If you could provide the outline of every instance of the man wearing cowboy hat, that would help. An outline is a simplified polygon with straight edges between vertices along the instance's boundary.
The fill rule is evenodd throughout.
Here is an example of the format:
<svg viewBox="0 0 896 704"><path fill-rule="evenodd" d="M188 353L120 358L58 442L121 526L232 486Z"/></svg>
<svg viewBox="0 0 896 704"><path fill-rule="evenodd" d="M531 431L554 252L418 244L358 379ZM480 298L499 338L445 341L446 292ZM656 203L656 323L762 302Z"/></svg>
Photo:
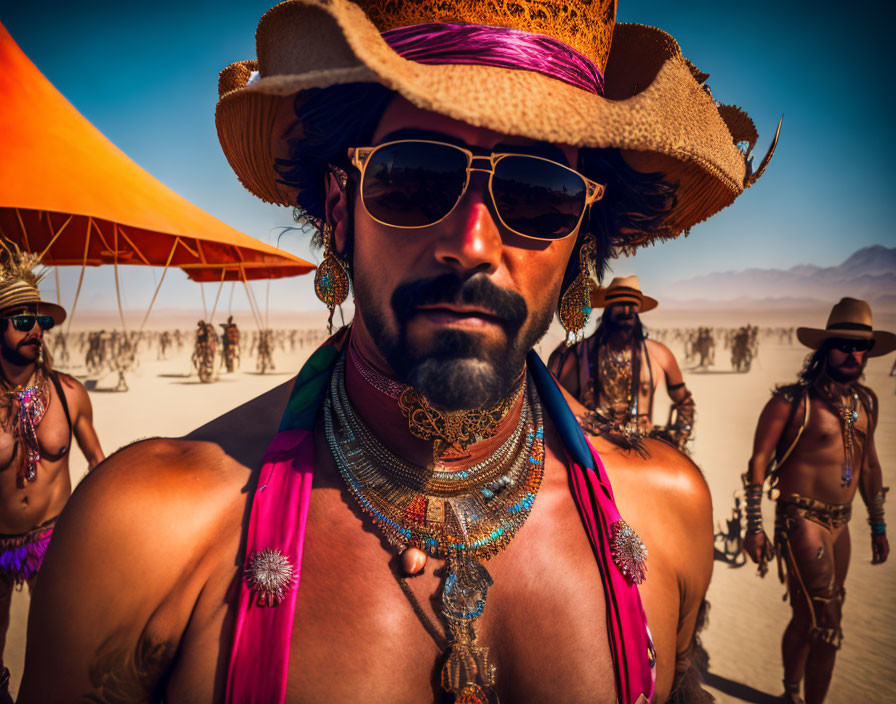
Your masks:
<svg viewBox="0 0 896 704"><path fill-rule="evenodd" d="M718 107L671 37L650 27L616 26L613 0L521 4L512 14L503 3L291 0L266 13L257 30L258 61L234 63L221 74L217 124L224 151L243 184L263 199L295 207L324 253L314 287L331 311L354 291L355 320L314 352L291 387L262 396L181 440L152 440L123 449L79 490L47 562L53 576L35 599L20 703L123 698L189 701L626 702L696 701L700 694L678 688L712 566L711 501L699 471L683 455L657 443L649 464L581 431L574 417L585 410L560 390L532 349L559 308L569 330L580 329L591 277L613 250L675 235L732 202L757 176L735 142L756 136L744 113ZM90 590L73 595L72 585L90 583Z"/></svg>
<svg viewBox="0 0 896 704"><path fill-rule="evenodd" d="M625 445L639 442L638 438L652 434L667 439L680 449L684 449L692 432L695 413L694 401L685 384L675 357L665 345L647 338L639 314L655 309L659 302L642 293L637 275L614 278L606 288L597 289L591 296L591 307L606 309L593 335L572 345L561 343L551 355L548 366L559 382L590 411L582 420L596 433L603 434ZM652 419L653 399L662 379L665 383L676 417L665 429L654 428Z"/></svg>
<svg viewBox="0 0 896 704"><path fill-rule="evenodd" d="M104 458L92 421L92 409L86 390L77 380L52 369L43 345L43 333L66 319L63 307L42 300L37 286L40 276L33 271L38 257L19 251L15 244L0 241L0 386L2 393L0 412L0 659L2 655L8 625L12 590L27 584L33 588L57 518L71 493L69 458L72 440L76 439L91 469ZM10 675L0 661L0 702Z"/></svg>
<svg viewBox="0 0 896 704"><path fill-rule="evenodd" d="M842 638L841 611L851 546L848 525L857 489L868 509L873 565L885 562L889 552L884 515L885 489L873 435L878 425L878 402L873 390L859 383L868 358L885 355L896 349L896 334L873 329L870 306L864 301L845 297L833 307L825 329L797 328L797 339L815 352L809 356L796 384L778 387L760 415L748 471L744 476L747 520L745 548L764 576L771 549L763 528L760 502L765 478L771 478L770 494L777 497L774 543L778 558L779 576L787 581L793 614L783 636L785 701L800 702L800 682L805 679L805 703L818 704L824 700L830 681L835 658Z"/></svg>

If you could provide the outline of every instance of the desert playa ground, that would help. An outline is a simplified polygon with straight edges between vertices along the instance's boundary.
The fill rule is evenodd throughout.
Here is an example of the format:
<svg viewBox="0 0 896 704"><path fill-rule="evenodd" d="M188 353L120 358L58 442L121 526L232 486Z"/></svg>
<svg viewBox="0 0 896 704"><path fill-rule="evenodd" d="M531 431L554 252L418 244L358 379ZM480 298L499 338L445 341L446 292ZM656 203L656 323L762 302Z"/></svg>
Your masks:
<svg viewBox="0 0 896 704"><path fill-rule="evenodd" d="M201 384L191 368L188 348L159 360L155 349L143 351L137 371L128 375L129 392L114 393L115 375L87 380L82 360L74 352L70 372L89 382L97 429L106 454L138 438L162 435L178 436L290 378L313 348L309 344L290 352L288 346L275 352L276 370L262 375L255 372L255 358L244 354L241 371L222 375L214 384ZM733 505L732 497L749 457L756 420L775 383L793 380L806 354L806 348L774 337L762 337L751 372L744 374L731 373L729 353L717 346L714 366L704 370L688 369L680 342L669 343L685 370L685 378L696 399L698 414L693 452L710 485L716 520L724 527ZM708 597L712 607L703 640L711 658L708 686L719 702L772 703L781 690L780 637L789 617L789 604L781 600L784 590L773 571L760 580L751 563L736 567L721 559L717 561ZM828 702L896 702L896 557L883 566L872 566L869 534L864 508L857 499L851 526L853 551L844 610L844 638ZM870 360L865 379L880 397L881 417L876 439L887 485L896 485L896 377L888 376L894 357ZM27 590L14 595L12 618L5 655L15 693L22 670L29 599ZM706 311L657 311L644 317L646 324L655 328L746 323L746 313L706 315ZM807 325L823 327L827 309L818 309L808 318L752 311L752 322L762 325ZM297 319L278 316L271 327L296 328L324 327L321 315ZM70 466L74 484L86 473L84 458L75 450ZM553 328L539 350L545 358L561 336ZM109 329L115 325L84 317L82 326ZM892 317L877 316L876 327L896 330ZM773 523L773 506L768 500L763 508L767 527ZM659 402L654 420L664 422L667 405ZM177 327L194 328L194 321Z"/></svg>

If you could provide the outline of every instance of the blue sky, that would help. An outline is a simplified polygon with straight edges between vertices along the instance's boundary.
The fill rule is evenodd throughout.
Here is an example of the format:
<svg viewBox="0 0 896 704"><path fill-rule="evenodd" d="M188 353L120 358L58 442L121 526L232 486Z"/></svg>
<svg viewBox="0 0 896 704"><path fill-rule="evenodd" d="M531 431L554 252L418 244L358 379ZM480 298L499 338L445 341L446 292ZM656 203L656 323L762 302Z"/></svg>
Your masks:
<svg viewBox="0 0 896 704"><path fill-rule="evenodd" d="M843 3L754 0L750 2L621 0L618 19L659 26L677 37L685 55L707 73L716 100L741 105L753 116L761 136L755 152L765 152L781 113L785 120L777 153L766 175L732 206L677 241L649 248L612 266L617 274L638 273L644 286L658 286L693 275L749 267L787 267L806 262L834 266L858 248L875 243L896 245L892 229L890 168L894 161L889 88L892 82L890 53L892 17L845 13ZM239 185L218 145L214 124L217 72L232 61L255 57L254 30L269 2L200 2L159 0L151 5L120 2L37 3L5 2L0 6L0 20L40 70L89 120L147 171L210 213L250 235L274 243L280 227L291 223L289 210L260 203ZM274 308L317 309L309 276L273 284L270 297ZM166 279L157 307L202 305L197 288L176 271ZM112 307L110 270L89 270L80 307ZM147 306L158 271L130 271L124 293L127 308ZM280 245L306 258L317 261L299 235L287 235ZM76 272L67 270L62 277L63 304L73 296ZM233 307L246 307L238 292ZM213 299L216 288L208 284L206 296ZM264 295L264 284L256 284L259 297Z"/></svg>

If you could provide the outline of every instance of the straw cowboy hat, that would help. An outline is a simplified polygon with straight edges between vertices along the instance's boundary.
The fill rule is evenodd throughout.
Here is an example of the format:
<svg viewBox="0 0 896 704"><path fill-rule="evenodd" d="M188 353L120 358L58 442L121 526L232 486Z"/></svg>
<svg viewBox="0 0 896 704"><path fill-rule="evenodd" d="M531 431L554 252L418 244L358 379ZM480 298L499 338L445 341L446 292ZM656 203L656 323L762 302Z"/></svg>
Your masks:
<svg viewBox="0 0 896 704"><path fill-rule="evenodd" d="M850 339L873 340L874 344L868 353L870 357L883 356L896 349L896 337L893 333L879 330L872 330L872 313L869 305L866 301L845 297L832 307L825 329L801 327L797 329L798 340L804 345L812 349L818 349L827 339Z"/></svg>
<svg viewBox="0 0 896 704"><path fill-rule="evenodd" d="M16 244L5 239L0 241L0 317L23 309L34 310L39 314L51 316L57 326L66 319L66 310L59 305L41 300L38 285L44 274L35 271L40 259L37 255L21 251Z"/></svg>
<svg viewBox="0 0 896 704"><path fill-rule="evenodd" d="M220 73L216 123L224 153L243 185L264 201L295 206L295 191L278 181L274 159L285 156L282 136L272 134L280 109L293 110L295 95L304 90L358 82L376 82L396 91L415 106L502 133L571 146L620 149L630 166L642 172L661 172L667 181L678 184L676 204L659 230L626 232L631 248L658 238L672 238L729 205L764 172L777 139L754 171L750 155L758 136L751 119L737 107L716 104L705 81L709 77L684 58L674 38L657 28L615 22L616 0L520 0L511 14L505 3L493 0L287 0L263 15L256 31L257 60L234 62ZM461 51L452 54L448 39L433 54L433 36L445 31L476 34L476 49L488 54L487 60ZM525 40L525 51L501 53L491 35ZM554 67L561 60L571 75L558 76Z"/></svg>
<svg viewBox="0 0 896 704"><path fill-rule="evenodd" d="M606 288L592 288L591 303L592 308L604 308L610 305L620 303L634 303L640 305L639 312L643 313L652 310L658 306L658 300L644 295L641 291L639 280L635 274L627 277L615 277Z"/></svg>

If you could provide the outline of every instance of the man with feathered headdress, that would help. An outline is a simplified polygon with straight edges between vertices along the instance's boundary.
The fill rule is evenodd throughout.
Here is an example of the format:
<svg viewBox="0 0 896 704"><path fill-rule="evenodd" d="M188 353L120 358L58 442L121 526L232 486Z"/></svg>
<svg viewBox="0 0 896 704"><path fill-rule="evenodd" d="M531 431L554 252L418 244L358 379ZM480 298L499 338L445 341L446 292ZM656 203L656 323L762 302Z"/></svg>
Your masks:
<svg viewBox="0 0 896 704"><path fill-rule="evenodd" d="M126 448L80 489L47 563L54 580L35 600L20 703L114 698L123 692L143 700L255 702L624 702L705 701L705 695L684 687L697 616L713 565L711 500L699 470L673 447L651 440L651 462L584 433L575 419L582 407L561 390L533 349L557 311L570 331L583 328L591 275L617 250L677 235L729 204L763 172L747 155L757 136L744 112L718 104L670 35L643 25L615 25L616 0L404 0L290 0L264 14L257 31L258 60L235 63L220 73L217 127L224 151L242 183L263 199L299 208L298 218L325 250L314 288L331 312L354 291L355 319L312 354L292 387L255 400L182 440L153 440ZM74 606L66 585L89 579L94 589ZM64 630L49 615L66 609Z"/></svg>
<svg viewBox="0 0 896 704"><path fill-rule="evenodd" d="M65 320L65 310L58 305L41 300L38 286L42 274L36 270L40 257L22 251L13 243L2 240L0 244L0 406L0 658L5 644L12 590L26 584L33 587L58 516L70 495L69 455L73 438L77 440L92 470L104 457L92 421L92 409L86 390L76 379L53 370L43 340L44 332ZM8 671L0 665L0 692L8 678Z"/></svg>

